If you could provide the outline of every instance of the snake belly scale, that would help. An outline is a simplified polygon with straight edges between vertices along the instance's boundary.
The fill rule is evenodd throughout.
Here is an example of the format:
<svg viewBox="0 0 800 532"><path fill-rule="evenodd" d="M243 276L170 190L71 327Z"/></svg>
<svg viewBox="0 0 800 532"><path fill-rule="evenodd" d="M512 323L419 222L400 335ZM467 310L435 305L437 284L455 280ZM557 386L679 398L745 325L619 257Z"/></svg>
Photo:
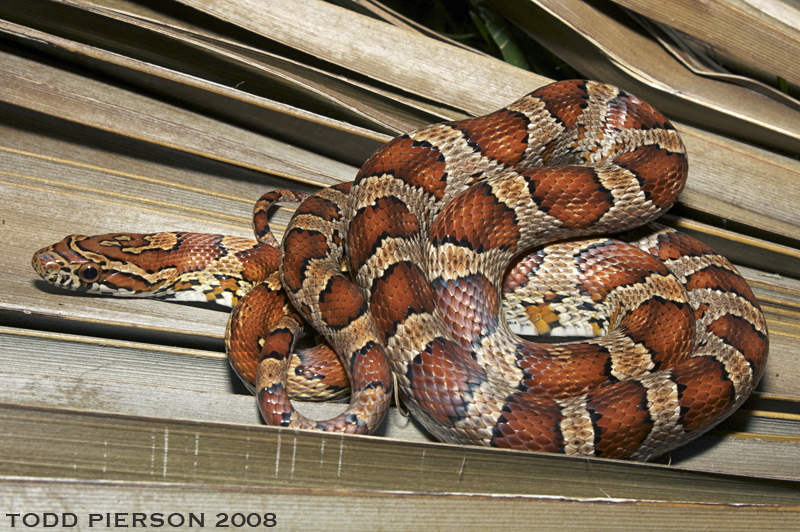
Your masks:
<svg viewBox="0 0 800 532"><path fill-rule="evenodd" d="M661 113L632 95L607 84L577 80L550 84L487 116L425 127L392 140L366 162L353 182L325 189L302 201L280 244L279 271L250 284L259 286L238 301L228 332L258 328L241 375L255 391L265 421L286 427L368 433L382 421L396 385L408 410L437 438L446 442L607 457L649 459L694 439L732 413L749 396L764 370L768 347L766 322L750 289L728 261L689 236L649 224L672 205L685 184L688 171L686 151L677 131ZM289 400L291 353L305 321L312 325L339 356L352 388L348 410L330 421L312 421L295 412ZM530 342L514 333L575 333L593 338L558 344ZM256 209L256 231L262 246L273 242ZM283 291L291 305L279 296L266 319L260 300Z"/></svg>

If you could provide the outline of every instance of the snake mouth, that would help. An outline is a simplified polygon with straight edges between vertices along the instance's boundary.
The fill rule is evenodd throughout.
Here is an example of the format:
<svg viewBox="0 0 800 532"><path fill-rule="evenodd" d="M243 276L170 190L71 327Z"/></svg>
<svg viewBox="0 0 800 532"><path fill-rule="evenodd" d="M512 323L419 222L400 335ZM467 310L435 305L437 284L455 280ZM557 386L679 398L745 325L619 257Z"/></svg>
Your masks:
<svg viewBox="0 0 800 532"><path fill-rule="evenodd" d="M44 248L33 255L31 263L35 271L46 280L49 280L56 277L65 265L61 259L53 252L51 248Z"/></svg>
<svg viewBox="0 0 800 532"><path fill-rule="evenodd" d="M44 280L50 284L62 288L75 290L84 289L77 277L70 267L63 258L50 247L38 251L33 255L31 263L33 268L41 277Z"/></svg>

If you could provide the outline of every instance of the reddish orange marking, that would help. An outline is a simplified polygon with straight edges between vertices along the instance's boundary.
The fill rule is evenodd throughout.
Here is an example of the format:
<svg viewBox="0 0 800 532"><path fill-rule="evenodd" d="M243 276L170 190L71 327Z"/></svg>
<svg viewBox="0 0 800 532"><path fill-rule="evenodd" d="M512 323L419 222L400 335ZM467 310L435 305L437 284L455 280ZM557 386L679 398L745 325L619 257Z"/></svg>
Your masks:
<svg viewBox="0 0 800 532"><path fill-rule="evenodd" d="M354 271L358 270L371 256L380 240L384 238L411 238L421 230L417 218L410 213L406 205L396 198L381 198L372 205L358 212L351 223L348 238L351 266Z"/></svg>
<svg viewBox="0 0 800 532"><path fill-rule="evenodd" d="M696 357L688 360L673 370L673 379L681 388L680 404L683 415L683 423L686 430L691 431L714 423L717 418L728 412L735 399L735 390L724 369L724 365L711 357Z"/></svg>
<svg viewBox="0 0 800 532"><path fill-rule="evenodd" d="M640 146L631 152L619 155L615 159L616 164L633 172L642 182L641 187L650 200L657 206L665 209L670 207L683 188L685 182L683 178L687 171L687 162L685 154L668 152L655 146Z"/></svg>
<svg viewBox="0 0 800 532"><path fill-rule="evenodd" d="M554 453L562 452L565 444L559 426L562 417L560 407L547 397L535 397L530 394L524 394L510 398L499 421L494 429L491 442L493 446L504 448L512 448Z"/></svg>
<svg viewBox="0 0 800 532"><path fill-rule="evenodd" d="M400 262L391 267L385 274L374 282L370 305L373 309L380 309L375 313L375 319L384 341L395 333L395 329L398 323L402 323L409 315L413 314L433 312L435 303L432 289L421 270L415 265L405 262Z"/></svg>
<svg viewBox="0 0 800 532"><path fill-rule="evenodd" d="M528 180L530 190L535 200L545 212L561 221L569 228L585 228L595 224L613 205L613 196L600 184L591 168L575 166L568 167L549 167L530 169L521 174Z"/></svg>
<svg viewBox="0 0 800 532"><path fill-rule="evenodd" d="M624 381L591 394L587 402L587 408L594 413L592 420L595 427L595 455L602 457L621 457L629 455L638 449L652 429L652 424L646 402L646 389L641 385L632 381Z"/></svg>
<svg viewBox="0 0 800 532"><path fill-rule="evenodd" d="M497 202L488 185L477 185L448 204L431 228L431 242L450 242L468 246L472 250L480 252L496 248L514 249L520 237L519 233L520 229L514 218L514 213L503 204Z"/></svg>
<svg viewBox="0 0 800 532"><path fill-rule="evenodd" d="M345 277L336 276L331 278L326 287L320 294L319 305L323 320L332 328L340 328L347 325L359 317L366 309L366 302L355 284Z"/></svg>
<svg viewBox="0 0 800 532"><path fill-rule="evenodd" d="M302 203L297 209L294 216L305 214L312 214L327 221L337 220L341 218L341 213L337 205L325 198L318 196L312 196Z"/></svg>
<svg viewBox="0 0 800 532"><path fill-rule="evenodd" d="M554 116L558 118L566 128L570 128L575 125L580 117L588 99L588 94L584 82L580 81L568 81L559 84L557 87L550 85L543 87L534 92L533 95L541 99L545 104L545 109Z"/></svg>
<svg viewBox="0 0 800 532"><path fill-rule="evenodd" d="M768 339L766 335L759 334L757 330L748 322L743 318L727 314L717 319L709 325L708 330L717 336L737 350L756 367L760 366L763 358L766 356Z"/></svg>
<svg viewBox="0 0 800 532"><path fill-rule="evenodd" d="M390 141L386 146L374 154L361 168L355 182L358 183L360 179L370 176L379 176L388 173L412 186L421 188L424 192L440 199L443 197L445 186L445 163L441 158L441 152L431 147L418 144L407 136L403 136Z"/></svg>
<svg viewBox="0 0 800 532"><path fill-rule="evenodd" d="M469 141L479 146L482 154L487 157L506 165L513 165L518 163L524 155L527 148L528 127L528 121L523 115L505 110L501 110L485 116L459 122L452 125L465 133Z"/></svg>
<svg viewBox="0 0 800 532"><path fill-rule="evenodd" d="M294 292L300 290L305 275L303 262L314 259L324 259L328 254L329 249L325 235L297 229L292 229L284 237L284 249L285 249L283 270L284 280L288 289Z"/></svg>

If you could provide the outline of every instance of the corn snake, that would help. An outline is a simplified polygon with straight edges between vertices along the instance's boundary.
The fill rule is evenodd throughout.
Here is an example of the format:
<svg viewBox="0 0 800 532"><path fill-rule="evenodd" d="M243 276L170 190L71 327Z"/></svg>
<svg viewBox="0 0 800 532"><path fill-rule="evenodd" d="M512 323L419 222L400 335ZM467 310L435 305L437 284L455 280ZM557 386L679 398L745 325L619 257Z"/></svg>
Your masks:
<svg viewBox="0 0 800 532"><path fill-rule="evenodd" d="M264 417L270 425L367 433L381 422L391 399L394 374L406 405L420 422L441 441L642 460L659 455L700 435L734 411L757 385L766 361L768 330L753 294L729 262L698 242L670 230L642 228L626 235L633 247L603 237L575 245L558 242L516 261L509 273L506 266L526 249L580 236L613 233L645 225L670 207L683 187L688 169L685 150L674 128L658 111L622 90L592 82L573 81L551 84L486 117L430 126L395 139L370 158L353 182L321 191L302 202L285 234L280 252L268 251L270 268L280 267L280 280L274 273L252 283L273 295L282 284L293 305L274 312L261 336L261 356L248 355L245 381L252 382ZM302 326L298 313L328 339L349 370L353 391L349 410L331 421L305 420L290 405L285 381L292 348ZM523 314L539 330L576 327L605 335L570 346L535 345L513 334L507 324ZM541 278L556 278L562 288L541 289L531 302L512 302L515 289ZM244 313L245 295L232 315L264 315L258 305ZM588 280L598 277L609 283L600 289ZM594 316L589 322L572 319L583 313ZM353 279L340 271L345 258ZM261 246L274 242L263 232Z"/></svg>

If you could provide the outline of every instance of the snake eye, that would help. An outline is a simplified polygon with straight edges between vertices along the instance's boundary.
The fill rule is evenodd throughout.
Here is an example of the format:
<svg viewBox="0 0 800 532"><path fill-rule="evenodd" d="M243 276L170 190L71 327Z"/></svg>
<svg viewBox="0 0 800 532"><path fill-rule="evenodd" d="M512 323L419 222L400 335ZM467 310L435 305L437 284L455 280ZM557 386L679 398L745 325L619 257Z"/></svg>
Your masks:
<svg viewBox="0 0 800 532"><path fill-rule="evenodd" d="M98 279L100 274L98 269L94 265L88 264L80 267L78 274L82 281L89 283L94 282Z"/></svg>

